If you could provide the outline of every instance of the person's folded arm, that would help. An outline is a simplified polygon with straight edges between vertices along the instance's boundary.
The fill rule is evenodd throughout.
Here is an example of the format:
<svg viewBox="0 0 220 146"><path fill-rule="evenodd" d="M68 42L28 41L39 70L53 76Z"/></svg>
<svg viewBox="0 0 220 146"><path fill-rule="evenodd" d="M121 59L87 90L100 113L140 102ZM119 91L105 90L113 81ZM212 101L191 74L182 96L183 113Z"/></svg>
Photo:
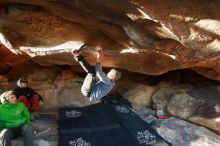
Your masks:
<svg viewBox="0 0 220 146"><path fill-rule="evenodd" d="M5 127L6 129L6 125L5 122L0 120L0 133Z"/></svg>
<svg viewBox="0 0 220 146"><path fill-rule="evenodd" d="M26 120L26 124L29 125L30 125L30 115L28 110L24 105L23 110L23 116L24 116Z"/></svg>

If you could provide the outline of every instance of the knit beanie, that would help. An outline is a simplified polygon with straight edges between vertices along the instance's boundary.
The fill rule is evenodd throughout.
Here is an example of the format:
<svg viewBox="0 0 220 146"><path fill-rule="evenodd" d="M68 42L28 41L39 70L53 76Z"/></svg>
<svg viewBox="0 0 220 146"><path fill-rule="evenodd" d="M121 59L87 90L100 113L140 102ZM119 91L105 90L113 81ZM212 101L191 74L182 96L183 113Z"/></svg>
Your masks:
<svg viewBox="0 0 220 146"><path fill-rule="evenodd" d="M21 77L17 82L17 86L20 87L21 87L21 81L24 80L28 80L24 77Z"/></svg>

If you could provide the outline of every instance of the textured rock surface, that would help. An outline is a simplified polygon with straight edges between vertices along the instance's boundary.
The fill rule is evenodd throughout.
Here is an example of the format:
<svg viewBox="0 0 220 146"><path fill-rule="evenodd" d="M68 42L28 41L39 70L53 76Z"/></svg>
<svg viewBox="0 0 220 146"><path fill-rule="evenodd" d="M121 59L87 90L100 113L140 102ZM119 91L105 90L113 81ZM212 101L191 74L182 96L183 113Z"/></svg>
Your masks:
<svg viewBox="0 0 220 146"><path fill-rule="evenodd" d="M190 123L179 119L174 118L170 118L161 122L160 126L156 128L158 133L166 140L171 143L172 143L173 146L196 146L200 145L209 146L218 146L220 142L220 136L214 133L203 127L194 125Z"/></svg>
<svg viewBox="0 0 220 146"><path fill-rule="evenodd" d="M206 0L197 0L187 3L183 0L172 0L166 1L160 0L152 1L148 0L144 1L136 0L129 1L125 0L112 1L108 0L91 0L93 1L81 0L58 1L40 0L30 1L28 0L0 0L0 36L1 44L12 52L0 59L5 60L0 71L3 75L7 74L9 69L14 67L15 58L11 59L11 57L16 56L13 52L18 54L41 65L74 65L70 52L71 48L78 49L80 44L73 46L72 42L77 41L83 43L87 43L89 47L85 54L90 61L95 58L89 53L90 49L96 46L101 46L105 51L103 55L103 65L107 67L114 67L149 75L159 75L174 70L187 68L192 69L202 75L216 80L220 80L220 57L219 53L220 49L220 20L220 2L217 0L210 1Z"/></svg>
<svg viewBox="0 0 220 146"><path fill-rule="evenodd" d="M215 133L210 131L202 126L198 126L183 120L176 118L172 117L168 117L164 120L158 120L155 116L155 111L152 110L147 108L139 107L134 107L134 111L145 121L155 128L159 135L174 146L198 146L202 145L207 146L218 146L220 141L220 136Z"/></svg>
<svg viewBox="0 0 220 146"><path fill-rule="evenodd" d="M121 95L130 102L133 104L131 105L142 106L149 106L151 103L152 98L151 97L153 93L154 93L157 88L156 87L142 84L137 84L130 82L126 82L128 83L121 88L119 90L120 95Z"/></svg>
<svg viewBox="0 0 220 146"><path fill-rule="evenodd" d="M220 115L220 105L219 86L214 86L212 87L203 87L197 88L199 87L194 87L190 89L189 87L175 88L162 88L155 93L152 97L154 102L153 104L156 109L162 109L166 110L170 114L192 122L209 128L217 132L218 133L220 133L220 129L219 125L220 125L219 119Z"/></svg>

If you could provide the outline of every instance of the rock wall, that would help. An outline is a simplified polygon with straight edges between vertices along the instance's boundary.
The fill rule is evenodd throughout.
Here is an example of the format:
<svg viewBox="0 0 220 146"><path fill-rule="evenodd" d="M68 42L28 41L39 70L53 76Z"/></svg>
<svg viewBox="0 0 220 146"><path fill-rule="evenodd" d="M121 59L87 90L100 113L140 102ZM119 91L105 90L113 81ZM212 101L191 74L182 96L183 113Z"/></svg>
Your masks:
<svg viewBox="0 0 220 146"><path fill-rule="evenodd" d="M72 61L71 49L77 49L81 46L74 42L86 43L89 49L85 50L86 59L91 61L94 55L89 52L96 47L102 47L104 51L103 55L103 65L107 67L114 67L148 75L160 75L169 71L188 68L193 70L202 75L215 80L220 80L220 65L219 48L220 44L219 37L220 24L219 19L220 2L217 0L210 1L206 0L197 0L187 3L183 0L171 0L167 1L159 0L153 1L145 0L147 1L134 0L130 1L124 0L113 1L107 0L103 1L99 0L94 0L90 1L84 0L55 1L43 0L36 0L31 2L27 0L1 0L0 5L0 44L13 52L3 57L6 64L11 64L10 56L14 56L18 54L41 65L72 65L76 63ZM3 75L7 74L8 67L4 65L1 69Z"/></svg>

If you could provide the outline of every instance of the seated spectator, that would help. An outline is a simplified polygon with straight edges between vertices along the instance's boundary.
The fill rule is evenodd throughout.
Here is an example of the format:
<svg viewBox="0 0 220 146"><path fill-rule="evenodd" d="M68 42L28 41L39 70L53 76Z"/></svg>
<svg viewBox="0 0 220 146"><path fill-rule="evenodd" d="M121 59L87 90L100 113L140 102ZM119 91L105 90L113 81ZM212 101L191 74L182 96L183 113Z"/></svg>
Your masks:
<svg viewBox="0 0 220 146"><path fill-rule="evenodd" d="M33 120L35 119L37 114L39 110L39 106L43 105L43 100L41 96L32 89L30 88L28 84L28 80L25 78L21 78L17 81L17 85L15 89L13 90L16 96L17 100L24 103L28 109L28 112L29 110L31 116L31 120Z"/></svg>
<svg viewBox="0 0 220 146"><path fill-rule="evenodd" d="M23 140L24 146L33 146L33 140L32 129L30 125L30 116L28 111L26 107L23 103L19 102L17 102L17 99L14 94L13 91L7 91L0 95L0 99L2 104L0 106L0 145L5 146L11 146L11 140L18 137L23 137Z"/></svg>

